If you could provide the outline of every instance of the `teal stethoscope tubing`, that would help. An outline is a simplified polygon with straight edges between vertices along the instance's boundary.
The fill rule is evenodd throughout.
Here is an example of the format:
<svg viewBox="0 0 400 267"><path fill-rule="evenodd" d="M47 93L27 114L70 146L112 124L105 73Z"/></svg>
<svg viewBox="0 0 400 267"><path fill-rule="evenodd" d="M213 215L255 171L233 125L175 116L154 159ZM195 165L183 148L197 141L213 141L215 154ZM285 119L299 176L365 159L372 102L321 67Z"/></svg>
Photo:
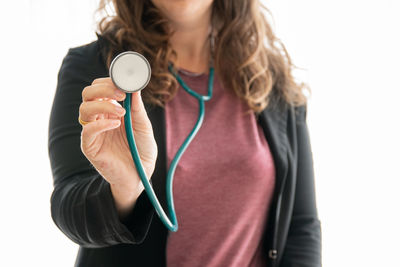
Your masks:
<svg viewBox="0 0 400 267"><path fill-rule="evenodd" d="M167 174L166 185L166 195L168 211L171 219L167 216L158 199L148 179L141 162L135 141L132 127L131 108L131 93L127 93L126 99L124 100L123 105L126 111L124 118L125 127L127 139L132 156L134 162L140 178L149 199L161 220L170 231L176 232L178 229L178 224L174 206L173 193L173 181L175 170L180 159L188 146L196 135L202 124L205 112L205 106L204 102L211 99L213 90L214 68L210 66L208 85L208 95L204 96L197 93L190 88L173 69L171 65L169 65L169 70L175 77L179 83L187 92L198 100L199 106L199 113L197 122L190 133L186 138L173 159Z"/></svg>

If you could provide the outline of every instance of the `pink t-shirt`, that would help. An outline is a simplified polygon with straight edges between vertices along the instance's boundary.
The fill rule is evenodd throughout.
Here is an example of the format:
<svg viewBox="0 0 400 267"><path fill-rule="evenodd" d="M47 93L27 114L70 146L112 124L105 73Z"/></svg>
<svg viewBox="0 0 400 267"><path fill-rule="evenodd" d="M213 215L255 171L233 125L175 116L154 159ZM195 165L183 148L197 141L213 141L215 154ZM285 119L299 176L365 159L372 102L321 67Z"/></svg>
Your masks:
<svg viewBox="0 0 400 267"><path fill-rule="evenodd" d="M267 221L267 214L271 201L275 183L275 170L272 156L261 126L257 124L254 114L244 114L248 108L244 102L223 87L216 74L214 82L213 98L205 103L205 117L201 128L183 155L176 169L173 186L174 199L179 228L177 232L169 232L167 243L167 267L178 267L249 266L266 266L267 257L266 248L262 247L262 239ZM176 97L165 106L168 168L178 149L193 127L198 117L198 101L180 87ZM196 92L207 95L208 74L194 76L179 70L180 77Z"/></svg>

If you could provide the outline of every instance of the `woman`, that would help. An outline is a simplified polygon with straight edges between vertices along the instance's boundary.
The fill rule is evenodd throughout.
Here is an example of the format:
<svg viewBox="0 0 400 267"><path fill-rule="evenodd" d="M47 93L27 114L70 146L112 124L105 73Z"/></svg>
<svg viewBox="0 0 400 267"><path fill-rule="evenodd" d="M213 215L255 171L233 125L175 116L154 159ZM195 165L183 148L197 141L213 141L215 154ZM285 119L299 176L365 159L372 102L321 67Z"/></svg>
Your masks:
<svg viewBox="0 0 400 267"><path fill-rule="evenodd" d="M320 266L320 226L315 203L314 180L312 158L306 121L306 100L302 92L304 86L295 83L291 73L292 64L284 48L277 40L263 16L258 1L213 0L195 1L154 0L150 1L113 0L116 16L108 16L100 22L98 40L86 45L70 49L61 66L49 126L49 152L54 180L54 189L51 199L52 218L58 227L72 240L81 245L75 266ZM144 54L152 66L152 77L148 86L141 92L132 94L132 113L135 140L146 172L161 203L165 209L165 179L168 167L177 150L195 123L198 109L197 102L182 89L168 69L169 63L191 88L202 94L207 92L208 71L211 64L216 70L212 99L206 103L204 123L180 161L174 177L174 197L179 226L178 232L169 232L157 216L144 190L132 160L126 139L123 120L125 111L120 104L127 95L116 88L108 76L108 66L117 53L132 50ZM111 4L103 1L99 10L107 11Z"/></svg>

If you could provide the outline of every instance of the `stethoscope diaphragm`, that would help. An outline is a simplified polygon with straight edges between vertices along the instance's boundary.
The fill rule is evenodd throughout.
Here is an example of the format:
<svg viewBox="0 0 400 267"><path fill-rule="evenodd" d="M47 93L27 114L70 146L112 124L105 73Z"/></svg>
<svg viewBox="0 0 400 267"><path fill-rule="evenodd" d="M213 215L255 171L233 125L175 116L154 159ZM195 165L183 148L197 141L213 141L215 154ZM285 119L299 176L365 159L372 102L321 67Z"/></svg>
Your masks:
<svg viewBox="0 0 400 267"><path fill-rule="evenodd" d="M132 93L144 89L150 81L151 73L151 68L149 63L145 57L139 53L131 51L127 51L120 54L114 58L110 66L110 76L113 82L118 88L127 93Z"/></svg>

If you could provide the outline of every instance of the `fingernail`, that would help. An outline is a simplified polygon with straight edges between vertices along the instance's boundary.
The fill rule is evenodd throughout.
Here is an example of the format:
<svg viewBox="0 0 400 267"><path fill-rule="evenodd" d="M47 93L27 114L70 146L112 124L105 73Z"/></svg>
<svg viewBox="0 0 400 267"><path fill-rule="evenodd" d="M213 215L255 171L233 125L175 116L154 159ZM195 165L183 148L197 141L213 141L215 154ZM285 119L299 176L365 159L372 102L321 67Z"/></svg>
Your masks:
<svg viewBox="0 0 400 267"><path fill-rule="evenodd" d="M122 114L124 114L125 110L125 109L119 106L117 106L116 109L117 113Z"/></svg>
<svg viewBox="0 0 400 267"><path fill-rule="evenodd" d="M123 97L124 95L124 93L122 91L118 90L116 90L115 95L118 97Z"/></svg>

